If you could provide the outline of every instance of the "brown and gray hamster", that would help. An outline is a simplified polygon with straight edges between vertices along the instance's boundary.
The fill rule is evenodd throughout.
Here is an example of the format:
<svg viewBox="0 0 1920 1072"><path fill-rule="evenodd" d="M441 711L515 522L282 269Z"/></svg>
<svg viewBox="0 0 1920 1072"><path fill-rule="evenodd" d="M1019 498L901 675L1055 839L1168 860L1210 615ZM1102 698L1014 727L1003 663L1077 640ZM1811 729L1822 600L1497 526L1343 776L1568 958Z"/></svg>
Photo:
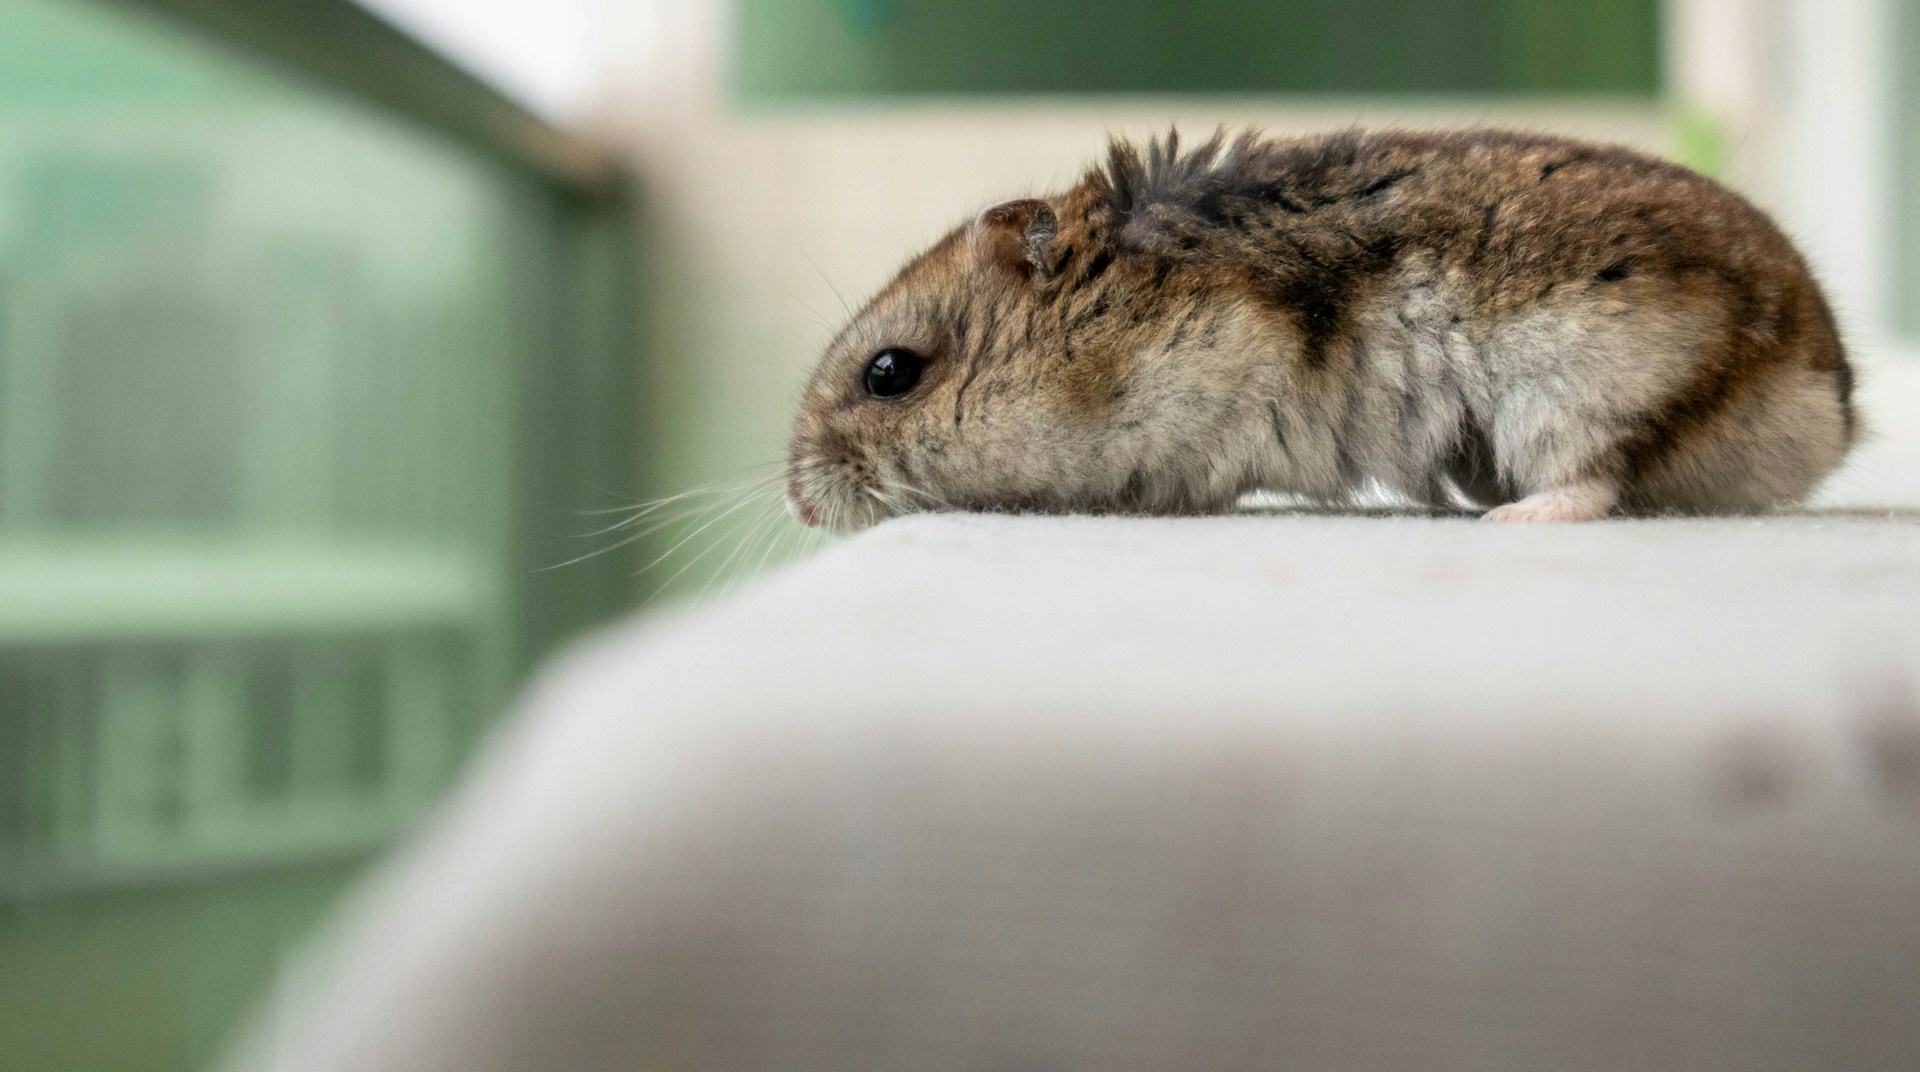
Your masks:
<svg viewBox="0 0 1920 1072"><path fill-rule="evenodd" d="M1105 162L1064 193L991 207L911 262L833 339L811 380L789 449L788 500L806 523L853 529L905 511L950 509L1167 514L1226 511L1251 491L1294 493L1336 502L1379 487L1427 504L1484 507L1494 519L1588 520L1619 512L1734 513L1800 502L1842 459L1858 435L1850 369L1829 308L1803 259L1766 215L1720 184L1682 167L1624 149L1519 133L1354 132L1298 139L1219 135L1182 153L1176 133L1141 146L1116 140Z"/></svg>

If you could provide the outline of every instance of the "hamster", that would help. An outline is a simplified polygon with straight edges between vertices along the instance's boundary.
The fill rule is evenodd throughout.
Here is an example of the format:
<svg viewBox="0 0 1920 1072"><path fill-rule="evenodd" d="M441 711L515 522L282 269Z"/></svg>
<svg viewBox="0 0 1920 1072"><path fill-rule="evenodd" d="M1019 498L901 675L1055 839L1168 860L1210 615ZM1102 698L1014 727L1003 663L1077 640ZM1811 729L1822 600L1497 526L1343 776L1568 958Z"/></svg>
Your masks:
<svg viewBox="0 0 1920 1072"><path fill-rule="evenodd" d="M1849 365L1829 307L1803 258L1764 213L1722 185L1688 169L1625 149L1524 133L1359 131L1287 140L1222 132L1183 152L1177 131L1142 144L1114 140L1105 161L1064 192L991 206L910 262L832 339L808 385L789 448L786 494L805 523L846 530L919 509L1186 514L1228 511L1248 492L1292 493L1336 504L1380 488L1429 506L1480 509L1492 520L1580 521L1621 513L1752 513L1799 502L1842 460L1859 434Z"/></svg>

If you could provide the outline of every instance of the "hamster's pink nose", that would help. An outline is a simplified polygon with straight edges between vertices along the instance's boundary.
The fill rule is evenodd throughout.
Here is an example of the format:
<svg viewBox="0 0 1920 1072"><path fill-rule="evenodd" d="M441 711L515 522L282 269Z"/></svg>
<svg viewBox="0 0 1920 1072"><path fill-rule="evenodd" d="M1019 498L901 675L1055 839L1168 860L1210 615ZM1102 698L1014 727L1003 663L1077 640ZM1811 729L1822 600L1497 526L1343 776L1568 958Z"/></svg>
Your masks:
<svg viewBox="0 0 1920 1072"><path fill-rule="evenodd" d="M822 520L818 513L805 499L800 493L799 482L791 472L787 477L786 500L791 513L803 524L809 527L820 527Z"/></svg>

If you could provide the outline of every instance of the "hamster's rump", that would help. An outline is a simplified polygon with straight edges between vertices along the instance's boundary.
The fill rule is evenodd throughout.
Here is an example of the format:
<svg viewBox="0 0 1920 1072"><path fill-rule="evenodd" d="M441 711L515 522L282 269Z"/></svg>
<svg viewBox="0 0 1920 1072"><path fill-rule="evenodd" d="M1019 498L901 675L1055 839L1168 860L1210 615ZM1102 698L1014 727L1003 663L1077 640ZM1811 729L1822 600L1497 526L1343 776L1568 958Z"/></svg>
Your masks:
<svg viewBox="0 0 1920 1072"><path fill-rule="evenodd" d="M1425 503L1494 506L1493 517L1575 519L1625 512L1746 512L1800 501L1839 463L1857 436L1850 370L1830 311L1802 257L1764 214L1726 187L1682 167L1629 151L1533 134L1357 132L1292 140L1218 136L1183 154L1176 138L1113 144L1106 163L1060 194L996 205L913 261L829 345L796 423L789 461L789 494L805 517L850 526L913 508L1025 509L1162 513L1228 509L1246 491L1273 490L1336 499L1379 486ZM915 374L899 394L875 394L867 377L879 355Z"/></svg>

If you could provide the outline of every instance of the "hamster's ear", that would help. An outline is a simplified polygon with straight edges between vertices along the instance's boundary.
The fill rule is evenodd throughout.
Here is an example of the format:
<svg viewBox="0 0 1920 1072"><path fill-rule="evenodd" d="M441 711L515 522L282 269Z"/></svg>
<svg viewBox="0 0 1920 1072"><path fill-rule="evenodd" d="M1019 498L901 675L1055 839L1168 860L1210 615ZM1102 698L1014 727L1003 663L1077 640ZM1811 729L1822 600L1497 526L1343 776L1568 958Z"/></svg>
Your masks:
<svg viewBox="0 0 1920 1072"><path fill-rule="evenodd" d="M1020 199L997 205L982 212L974 224L973 235L976 249L982 262L999 266L1028 277L1044 278L1053 266L1047 251L1057 231L1057 219L1051 207L1044 201L1036 199Z"/></svg>

